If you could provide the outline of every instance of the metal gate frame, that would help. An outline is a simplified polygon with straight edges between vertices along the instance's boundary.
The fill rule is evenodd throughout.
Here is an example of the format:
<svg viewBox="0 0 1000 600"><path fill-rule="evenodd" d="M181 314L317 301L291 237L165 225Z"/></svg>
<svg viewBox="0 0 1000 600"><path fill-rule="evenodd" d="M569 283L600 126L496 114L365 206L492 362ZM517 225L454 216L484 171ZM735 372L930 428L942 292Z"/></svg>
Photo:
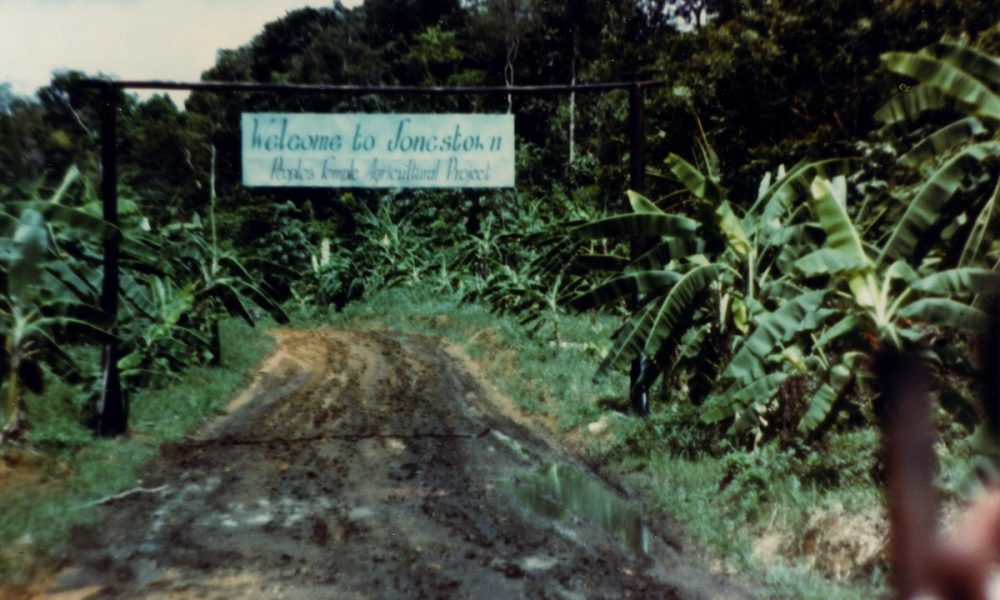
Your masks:
<svg viewBox="0 0 1000 600"><path fill-rule="evenodd" d="M666 81L640 81L565 85L454 87L321 85L239 82L177 82L86 78L80 82L85 85L102 89L101 116L100 185L104 219L117 229L119 224L117 195L118 173L117 138L118 92L125 90L179 90L221 93L319 94L356 96L361 95L503 95L534 96L576 93L601 93L624 89L629 91L629 127L630 167L629 188L641 193L645 191L645 145L644 90L665 87ZM117 343L106 344L103 353L103 389L94 414L95 427L100 436L122 435L127 429L128 408L122 392L118 366L119 350ZM120 242L118 235L111 234L104 241L103 274L100 306L111 318L110 330L114 333L118 306ZM634 411L645 416L648 411L648 390L639 382L645 367L645 357L633 360L630 371L630 400ZM639 256L647 244L646 240L634 237L630 243L631 258ZM635 310L641 300L637 293L629 300L629 310Z"/></svg>

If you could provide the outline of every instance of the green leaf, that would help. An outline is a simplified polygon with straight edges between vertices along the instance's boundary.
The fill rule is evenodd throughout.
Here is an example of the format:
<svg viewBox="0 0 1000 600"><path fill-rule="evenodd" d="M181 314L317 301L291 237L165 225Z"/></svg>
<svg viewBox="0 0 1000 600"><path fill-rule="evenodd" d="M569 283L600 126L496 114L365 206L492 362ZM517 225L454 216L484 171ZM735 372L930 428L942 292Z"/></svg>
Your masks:
<svg viewBox="0 0 1000 600"><path fill-rule="evenodd" d="M766 193L759 197L747 214L754 215L760 206L764 206L761 216L765 229L780 228L783 215L795 204L797 199L809 197L811 183L818 175L828 179L851 173L855 170L858 160L838 158L798 164L776 182Z"/></svg>
<svg viewBox="0 0 1000 600"><path fill-rule="evenodd" d="M939 42L924 49L925 52L941 60L952 64L971 76L1000 87L1000 60L967 46L945 42Z"/></svg>
<svg viewBox="0 0 1000 600"><path fill-rule="evenodd" d="M19 295L25 292L29 286L39 282L42 265L49 247L49 236L42 214L35 210L29 208L22 211L12 238L13 242L11 261L7 274L7 279L10 293L15 296Z"/></svg>
<svg viewBox="0 0 1000 600"><path fill-rule="evenodd" d="M1000 273L991 270L979 268L957 268L932 274L912 283L911 287L916 290L943 296L950 296L986 293L1000 293Z"/></svg>
<svg viewBox="0 0 1000 600"><path fill-rule="evenodd" d="M71 186L78 178L80 176L80 172L76 165L72 165L67 171L57 189L50 198L49 201L57 204L61 202L62 198Z"/></svg>
<svg viewBox="0 0 1000 600"><path fill-rule="evenodd" d="M973 107L948 95L941 90L928 84L919 84L912 87L906 92L894 97L875 113L875 119L885 127L894 129L901 133L905 132L905 125L916 122L925 114L940 111L950 111L968 114L974 111Z"/></svg>
<svg viewBox="0 0 1000 600"><path fill-rule="evenodd" d="M48 329L54 327L63 327L70 328L101 344L120 343L121 339L113 333L96 325L90 321L86 320L63 316L56 316L54 317L45 317L36 322L36 326L40 329Z"/></svg>
<svg viewBox="0 0 1000 600"><path fill-rule="evenodd" d="M982 124L978 118L970 116L954 122L932 133L918 143L909 151L899 158L898 162L904 166L915 167L922 163L944 155L951 150L969 142L976 137L987 133L987 129Z"/></svg>
<svg viewBox="0 0 1000 600"><path fill-rule="evenodd" d="M857 315L849 314L830 327L824 330L817 340L815 345L817 349L822 350L829 344L840 337L846 334L857 330L859 322Z"/></svg>
<svg viewBox="0 0 1000 600"><path fill-rule="evenodd" d="M743 341L722 374L722 379L734 379L739 382L750 382L764 376L764 360L778 345L786 342L801 331L818 326L812 317L822 303L827 293L825 289L802 294L787 302L776 310L766 314L757 320L753 333Z"/></svg>
<svg viewBox="0 0 1000 600"><path fill-rule="evenodd" d="M241 301L239 295L231 288L227 286L220 286L216 288L217 292L217 296L223 303L230 315L243 318L249 326L254 327L256 322Z"/></svg>
<svg viewBox="0 0 1000 600"><path fill-rule="evenodd" d="M795 261L795 268L802 272L807 278L822 275L833 275L847 272L854 273L861 272L871 266L870 262L854 254L831 248L820 248Z"/></svg>
<svg viewBox="0 0 1000 600"><path fill-rule="evenodd" d="M154 320L156 319L157 311L155 307L150 300L146 289L141 285L130 275L126 271L120 272L119 288L121 293L129 303L145 316Z"/></svg>
<svg viewBox="0 0 1000 600"><path fill-rule="evenodd" d="M701 421L707 424L713 424L732 416L754 404L760 405L767 402L771 399L788 376L785 372L779 372L761 376L744 386L734 385L719 394L714 394L707 399L701 410L700 417Z"/></svg>
<svg viewBox="0 0 1000 600"><path fill-rule="evenodd" d="M957 266L966 266L974 262L987 242L987 234L990 229L996 209L997 204L1000 200L1000 180L999 178L990 197L979 212L968 235Z"/></svg>
<svg viewBox="0 0 1000 600"><path fill-rule="evenodd" d="M138 368L142 362L143 354L138 350L134 350L118 360L118 368L122 371L129 371Z"/></svg>
<svg viewBox="0 0 1000 600"><path fill-rule="evenodd" d="M80 369L73 358L64 350L62 345L56 342L43 327L34 328L32 335L34 339L44 350L44 360L49 364L59 364L73 372L79 372ZM121 342L116 337L113 342Z"/></svg>
<svg viewBox="0 0 1000 600"><path fill-rule="evenodd" d="M884 65L891 71L909 76L918 81L938 88L945 93L974 108L975 115L995 121L1000 121L1000 96L991 91L987 86L951 63L925 55L905 52L889 52L881 56Z"/></svg>
<svg viewBox="0 0 1000 600"><path fill-rule="evenodd" d="M811 205L826 235L826 246L844 254L852 263L870 265L870 260L867 256L860 238L847 212L846 205L846 199L842 188L836 187L828 180L818 176L812 183L811 191L812 197Z"/></svg>
<svg viewBox="0 0 1000 600"><path fill-rule="evenodd" d="M280 324L287 324L290 320L288 316L284 311L272 298L257 287L247 283L243 283L241 287L241 292L259 306L264 309Z"/></svg>
<svg viewBox="0 0 1000 600"><path fill-rule="evenodd" d="M627 322L614 338L612 347L608 355L599 367L598 373L601 374L612 368L620 368L639 356L652 355L666 339L681 332L675 332L673 328L695 309L695 302L701 292L716 276L720 267L714 263L695 267L683 275L663 298L652 300Z"/></svg>
<svg viewBox="0 0 1000 600"><path fill-rule="evenodd" d="M679 260L703 251L703 244L701 240L689 240L678 238L668 237L638 257L628 265L628 270L647 270L663 268L673 260Z"/></svg>
<svg viewBox="0 0 1000 600"><path fill-rule="evenodd" d="M903 215L883 248L878 260L879 264L883 264L900 259L912 259L918 243L923 235L937 220L940 214L962 184L967 174L977 169L981 163L989 157L1000 156L1000 142L984 142L967 147L950 159L926 181Z"/></svg>
<svg viewBox="0 0 1000 600"><path fill-rule="evenodd" d="M751 245L749 238L743 229L740 221L727 201L722 201L715 210L716 219L716 223L719 228L725 235L731 247L739 257L745 256L750 253Z"/></svg>
<svg viewBox="0 0 1000 600"><path fill-rule="evenodd" d="M897 280L905 282L907 284L912 284L920 278L915 270L904 260L897 260L891 264L884 274L884 281L888 281Z"/></svg>
<svg viewBox="0 0 1000 600"><path fill-rule="evenodd" d="M618 256L605 254L587 254L575 256L572 261L573 266L578 267L588 272L622 272L629 266L629 260Z"/></svg>
<svg viewBox="0 0 1000 600"><path fill-rule="evenodd" d="M585 310L602 306L610 302L637 294L648 295L658 295L677 283L680 277L677 273L659 270L635 273L615 278L575 297L569 301L569 305L576 310Z"/></svg>
<svg viewBox="0 0 1000 600"><path fill-rule="evenodd" d="M644 196L632 190L628 190L627 195L632 210L637 213L642 213L667 214Z"/></svg>
<svg viewBox="0 0 1000 600"><path fill-rule="evenodd" d="M846 364L838 364L831 369L829 374L830 382L822 382L808 401L808 408L798 424L798 430L803 433L810 433L825 421L836 402L852 379L852 370ZM852 360L847 364L853 364Z"/></svg>
<svg viewBox="0 0 1000 600"><path fill-rule="evenodd" d="M665 161L672 172L687 190L697 197L707 201L716 206L724 200L726 194L719 183L709 176L705 175L694 166L676 154L671 153Z"/></svg>
<svg viewBox="0 0 1000 600"><path fill-rule="evenodd" d="M929 298L916 301L899 310L899 316L905 318L939 326L952 328L977 333L984 331L989 323L989 318L984 312L972 307L953 300L941 298Z"/></svg>
<svg viewBox="0 0 1000 600"><path fill-rule="evenodd" d="M635 213L610 217L589 222L570 229L569 234L581 239L625 238L638 237L664 237L668 236L684 238L691 238L699 226L697 221L678 215L643 213Z"/></svg>
<svg viewBox="0 0 1000 600"><path fill-rule="evenodd" d="M830 181L818 176L811 185L812 198L811 206L826 234L825 246L838 254L835 262L831 255L825 257L830 260L829 266L844 265L863 265L862 269L851 269L857 273L848 276L847 280L855 301L862 306L873 306L876 300L877 290L871 271L872 264L865 251L860 238L846 210L846 193L844 180L840 179L840 185L835 187ZM814 267L820 255L806 262L806 267Z"/></svg>
<svg viewBox="0 0 1000 600"><path fill-rule="evenodd" d="M100 297L100 292L98 288L63 261L53 261L45 265L45 271L80 300L86 302L91 302Z"/></svg>
<svg viewBox="0 0 1000 600"><path fill-rule="evenodd" d="M42 201L33 201L23 204L33 209L40 211L48 222L57 222L74 229L86 232L87 234L103 238L112 235L120 235L119 230L100 217L94 216L83 210L74 207Z"/></svg>

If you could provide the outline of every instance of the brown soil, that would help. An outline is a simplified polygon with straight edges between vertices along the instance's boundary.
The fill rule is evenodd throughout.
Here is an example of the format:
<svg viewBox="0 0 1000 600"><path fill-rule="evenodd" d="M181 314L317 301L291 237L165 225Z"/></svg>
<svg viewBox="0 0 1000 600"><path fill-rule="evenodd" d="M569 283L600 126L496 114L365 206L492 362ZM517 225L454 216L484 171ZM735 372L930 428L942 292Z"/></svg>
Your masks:
<svg viewBox="0 0 1000 600"><path fill-rule="evenodd" d="M397 332L277 331L278 348L256 375L252 386L231 403L231 412L181 443L169 445L146 471L141 490L104 503L101 525L75 532L64 567L49 591L54 598L620 598L745 598L749 594L688 561L669 543L666 523L646 523L654 535L647 555L637 557L584 518L554 523L519 506L501 484L538 467L524 452L554 463L575 465L531 428L508 417L500 399L436 340Z"/></svg>
<svg viewBox="0 0 1000 600"><path fill-rule="evenodd" d="M33 454L27 451L16 449L0 455L0 491L9 491L27 487L45 490L45 486L58 482L66 477L70 470L68 466L54 459L41 454Z"/></svg>

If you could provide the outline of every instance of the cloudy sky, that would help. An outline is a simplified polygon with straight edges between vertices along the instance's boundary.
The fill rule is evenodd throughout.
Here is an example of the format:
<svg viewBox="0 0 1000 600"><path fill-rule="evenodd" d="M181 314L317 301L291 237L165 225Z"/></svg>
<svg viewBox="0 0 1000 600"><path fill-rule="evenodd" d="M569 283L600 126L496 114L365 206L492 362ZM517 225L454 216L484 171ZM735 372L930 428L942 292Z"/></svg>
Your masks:
<svg viewBox="0 0 1000 600"><path fill-rule="evenodd" d="M54 69L77 69L91 74L102 73L125 79L197 80L202 72L213 64L219 48L235 48L248 42L266 23L282 16L289 10L306 6L330 6L334 0L0 0L0 83L9 82L16 94L33 94L37 88L47 85ZM343 3L348 6L359 4L361 0L348 0Z"/></svg>

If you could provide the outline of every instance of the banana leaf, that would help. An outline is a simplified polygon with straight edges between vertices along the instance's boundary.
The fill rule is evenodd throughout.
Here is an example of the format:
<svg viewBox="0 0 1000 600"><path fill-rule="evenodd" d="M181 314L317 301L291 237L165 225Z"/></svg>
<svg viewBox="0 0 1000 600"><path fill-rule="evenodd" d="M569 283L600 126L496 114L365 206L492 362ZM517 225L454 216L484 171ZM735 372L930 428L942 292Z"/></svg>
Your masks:
<svg viewBox="0 0 1000 600"><path fill-rule="evenodd" d="M829 373L829 381L823 381L810 397L807 403L807 408L798 425L798 430L803 433L810 433L822 424L830 414L834 406L852 379L853 361L849 360L847 365L841 364L833 366Z"/></svg>
<svg viewBox="0 0 1000 600"><path fill-rule="evenodd" d="M623 272L629 265L630 260L618 256L605 254L586 254L575 256L572 261L572 266L584 271L585 272Z"/></svg>
<svg viewBox="0 0 1000 600"><path fill-rule="evenodd" d="M645 270L662 268L673 260L679 260L704 251L704 244L702 240L696 239L687 239L672 237L667 237L642 254L631 262L628 267L629 270Z"/></svg>
<svg viewBox="0 0 1000 600"><path fill-rule="evenodd" d="M919 291L944 296L957 296L984 293L1000 293L1000 273L988 269L967 267L947 270L930 275L912 283L911 287Z"/></svg>
<svg viewBox="0 0 1000 600"><path fill-rule="evenodd" d="M817 311L827 294L827 290L817 290L802 294L787 302L776 310L757 319L754 331L743 341L722 373L723 380L731 379L745 383L758 379L765 375L764 360L778 345L788 341L799 332L817 327L822 319L831 313Z"/></svg>
<svg viewBox="0 0 1000 600"><path fill-rule="evenodd" d="M936 58L953 64L960 69L972 76L995 86L1000 86L1000 61L989 55L967 46L945 42L939 42L924 49L926 53Z"/></svg>
<svg viewBox="0 0 1000 600"><path fill-rule="evenodd" d="M658 207L650 200L641 194L632 190L628 190L627 195L630 205L634 212L639 213L646 212L644 213L667 214Z"/></svg>
<svg viewBox="0 0 1000 600"><path fill-rule="evenodd" d="M920 83L912 87L906 92L894 97L879 109L875 114L875 120L883 124L883 129L891 130L898 134L904 134L908 129L908 125L917 122L926 114L946 111L969 115L974 113L974 107L946 93L940 89L929 84Z"/></svg>
<svg viewBox="0 0 1000 600"><path fill-rule="evenodd" d="M681 279L680 275L671 271L659 270L653 270L629 274L614 278L570 300L569 305L576 310L585 310L599 307L614 301L637 294L656 296L669 289Z"/></svg>
<svg viewBox="0 0 1000 600"><path fill-rule="evenodd" d="M684 317L695 309L694 303L699 294L717 275L721 267L715 264L708 264L695 267L683 274L674 286L663 296L650 302L628 321L614 337L611 350L599 367L598 374L604 374L610 369L623 367L639 356L652 355L667 338L675 334L674 328Z"/></svg>
<svg viewBox="0 0 1000 600"><path fill-rule="evenodd" d="M747 213L749 215L757 214L759 207L763 206L761 216L765 229L777 227L784 221L783 217L798 198L808 198L812 181L818 176L831 179L837 176L850 174L857 168L858 160L849 158L837 158L798 164L779 180L764 194L758 199Z"/></svg>
<svg viewBox="0 0 1000 600"><path fill-rule="evenodd" d="M989 318L987 314L977 309L953 300L942 298L925 298L911 303L899 310L899 316L908 319L925 322L934 325L952 328L975 333L984 332L989 323Z"/></svg>
<svg viewBox="0 0 1000 600"><path fill-rule="evenodd" d="M675 215L647 213L635 213L609 217L589 222L569 230L570 234L580 239L628 238L635 237L664 237L668 236L688 239L693 237L699 226L698 222L686 217Z"/></svg>
<svg viewBox="0 0 1000 600"><path fill-rule="evenodd" d="M846 272L855 273L863 271L871 266L871 263L856 255L831 248L821 248L804 256L796 261L794 266L807 277L813 277L821 275L832 275L841 274Z"/></svg>
<svg viewBox="0 0 1000 600"><path fill-rule="evenodd" d="M941 157L956 148L971 141L978 136L985 135L988 131L977 117L970 116L954 122L932 133L918 143L905 154L899 158L898 162L904 166L915 167L925 162Z"/></svg>
<svg viewBox="0 0 1000 600"><path fill-rule="evenodd" d="M704 175L700 170L678 155L672 153L664 160L671 171L688 191L697 197L707 201L715 207L725 199L725 192L719 183L709 176Z"/></svg>
<svg viewBox="0 0 1000 600"><path fill-rule="evenodd" d="M974 115L993 121L1000 121L1000 97L986 85L948 61L938 59L923 54L903 52L889 52L881 56L883 64L891 71L908 76L922 83L937 87L947 94L972 107Z"/></svg>
<svg viewBox="0 0 1000 600"><path fill-rule="evenodd" d="M950 159L930 177L926 181L907 209L884 246L878 259L879 265L900 259L911 259L922 236L937 220L939 215L965 180L968 174L979 168L980 164L988 158L1000 156L1000 142L985 142L969 146Z"/></svg>
<svg viewBox="0 0 1000 600"><path fill-rule="evenodd" d="M761 376L746 385L733 385L721 393L710 396L702 406L700 418L705 424L713 424L732 416L754 404L764 404L771 399L788 376L785 372L778 372Z"/></svg>

